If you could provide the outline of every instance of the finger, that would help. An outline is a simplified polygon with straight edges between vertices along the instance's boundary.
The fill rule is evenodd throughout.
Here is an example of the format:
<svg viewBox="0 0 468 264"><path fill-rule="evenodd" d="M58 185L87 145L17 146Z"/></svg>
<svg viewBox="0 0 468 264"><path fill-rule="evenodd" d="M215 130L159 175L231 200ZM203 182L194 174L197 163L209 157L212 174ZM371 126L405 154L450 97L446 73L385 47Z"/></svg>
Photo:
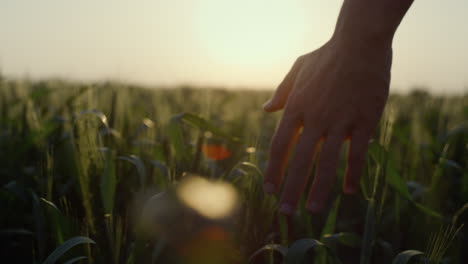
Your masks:
<svg viewBox="0 0 468 264"><path fill-rule="evenodd" d="M304 190L312 168L313 162L317 147L316 147L320 137L320 133L311 129L304 129L296 145L293 158L288 171L288 177L285 185L283 189L280 208L281 213L289 215L293 213Z"/></svg>
<svg viewBox="0 0 468 264"><path fill-rule="evenodd" d="M270 156L265 174L264 187L265 192L270 193L276 192L281 184L287 161L292 145L294 144L297 138L301 124L299 118L295 118L285 113L281 119L280 124L273 137L270 148Z"/></svg>
<svg viewBox="0 0 468 264"><path fill-rule="evenodd" d="M273 112L282 109L285 105L287 101L289 95L293 87L297 76L303 64L304 59L303 55L297 59L292 68L278 87L275 93L271 99L265 103L263 107L266 112Z"/></svg>
<svg viewBox="0 0 468 264"><path fill-rule="evenodd" d="M350 145L348 153L347 161L347 165L344 183L343 189L344 193L349 194L353 194L358 191L359 187L361 172L362 174L362 169L365 163L365 159L368 146L369 138L368 134L358 132L354 132L351 137Z"/></svg>
<svg viewBox="0 0 468 264"><path fill-rule="evenodd" d="M345 137L344 133L336 133L327 136L321 150L320 156L317 169L317 173L309 193L307 204L307 208L312 212L320 212L324 206L336 180L336 171L341 150L341 147Z"/></svg>

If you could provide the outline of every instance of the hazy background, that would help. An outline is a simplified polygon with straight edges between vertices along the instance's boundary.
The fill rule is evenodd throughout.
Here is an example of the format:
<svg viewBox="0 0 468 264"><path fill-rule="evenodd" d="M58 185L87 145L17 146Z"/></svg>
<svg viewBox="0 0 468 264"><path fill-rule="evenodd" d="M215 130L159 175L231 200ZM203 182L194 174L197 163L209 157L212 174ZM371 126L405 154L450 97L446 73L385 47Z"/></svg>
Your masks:
<svg viewBox="0 0 468 264"><path fill-rule="evenodd" d="M331 37L342 0L112 0L0 0L0 69L6 76L38 78L58 77L82 80L103 80L110 79L152 85L177 85L184 84L252 88L274 88L283 77L297 56L317 48ZM393 91L403 91L415 85L423 85L438 93L468 91L468 28L466 18L468 4L467 0L416 0L401 26L394 41L395 55L393 73Z"/></svg>

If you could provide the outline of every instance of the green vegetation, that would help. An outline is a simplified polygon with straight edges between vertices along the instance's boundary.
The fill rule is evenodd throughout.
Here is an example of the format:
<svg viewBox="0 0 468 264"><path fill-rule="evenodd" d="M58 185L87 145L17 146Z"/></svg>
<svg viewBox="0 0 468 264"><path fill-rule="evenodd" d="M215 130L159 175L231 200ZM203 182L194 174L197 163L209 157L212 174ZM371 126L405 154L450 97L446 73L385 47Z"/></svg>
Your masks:
<svg viewBox="0 0 468 264"><path fill-rule="evenodd" d="M294 217L288 218L276 214L277 197L265 195L262 190L262 172L268 157L268 145L281 114L264 114L260 107L271 93L262 91L230 91L211 89L146 89L123 84L109 83L91 85L60 81L17 81L0 79L0 205L2 209L0 220L0 256L3 263L313 263L465 263L468 258L468 230L460 227L468 218L468 121L468 96L436 97L420 91L407 96L393 95L390 99L378 132L369 150L367 166L361 181L361 194L352 196L343 195L338 183L326 212L313 216L304 209L304 200ZM208 219L185 206L177 196L177 184L190 175L198 175L214 181L230 182L238 192L240 201L236 211L232 216L221 219ZM341 183L345 162L344 157L338 170Z"/></svg>

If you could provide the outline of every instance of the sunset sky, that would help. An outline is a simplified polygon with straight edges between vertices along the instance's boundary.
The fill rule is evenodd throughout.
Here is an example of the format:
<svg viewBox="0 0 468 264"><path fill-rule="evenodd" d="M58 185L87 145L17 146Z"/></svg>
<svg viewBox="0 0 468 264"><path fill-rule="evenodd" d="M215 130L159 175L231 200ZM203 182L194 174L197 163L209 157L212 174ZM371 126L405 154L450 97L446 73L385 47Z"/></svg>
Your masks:
<svg viewBox="0 0 468 264"><path fill-rule="evenodd" d="M250 88L275 88L284 76L297 56L312 51L328 40L332 34L342 0L111 0L0 0L0 69L6 76L17 77L28 76L34 78L59 77L80 80L105 80L110 79L152 85L175 85L186 84ZM453 92L468 91L468 23L466 18L468 0L416 0L399 29L394 44L394 63L392 89L403 92L414 85L430 86L436 93Z"/></svg>

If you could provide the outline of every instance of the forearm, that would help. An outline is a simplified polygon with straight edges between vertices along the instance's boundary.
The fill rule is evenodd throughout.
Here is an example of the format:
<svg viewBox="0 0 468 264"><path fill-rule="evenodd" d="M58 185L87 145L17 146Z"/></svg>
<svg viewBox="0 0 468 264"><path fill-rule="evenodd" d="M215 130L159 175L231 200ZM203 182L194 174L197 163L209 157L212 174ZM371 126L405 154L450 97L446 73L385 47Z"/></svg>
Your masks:
<svg viewBox="0 0 468 264"><path fill-rule="evenodd" d="M394 35L401 21L412 4L414 0L344 0L342 8L340 12L333 38L348 43L360 42L367 43L371 45L381 45L391 47L391 43Z"/></svg>

